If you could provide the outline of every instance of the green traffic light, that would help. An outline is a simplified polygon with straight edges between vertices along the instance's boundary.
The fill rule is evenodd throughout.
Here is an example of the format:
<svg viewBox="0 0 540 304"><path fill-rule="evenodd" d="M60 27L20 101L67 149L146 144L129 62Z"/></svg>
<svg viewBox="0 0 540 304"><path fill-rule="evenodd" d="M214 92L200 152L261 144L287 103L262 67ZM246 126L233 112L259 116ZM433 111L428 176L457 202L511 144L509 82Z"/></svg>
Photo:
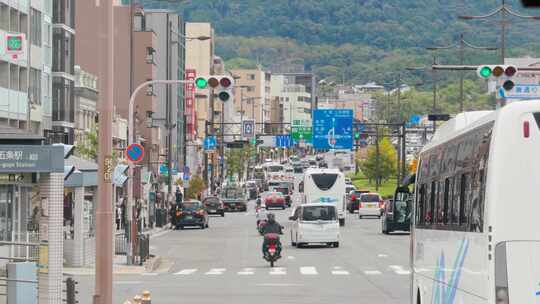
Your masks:
<svg viewBox="0 0 540 304"><path fill-rule="evenodd" d="M195 84L197 88L201 89L205 89L208 85L208 81L204 78L200 77L195 80Z"/></svg>
<svg viewBox="0 0 540 304"><path fill-rule="evenodd" d="M256 145L257 141L257 139L256 138L252 138L251 143L252 145Z"/></svg>
<svg viewBox="0 0 540 304"><path fill-rule="evenodd" d="M489 78L491 76L492 72L491 68L487 66L485 66L481 68L479 72L480 76L484 77L485 78Z"/></svg>
<svg viewBox="0 0 540 304"><path fill-rule="evenodd" d="M355 133L354 136L354 137L357 141L360 137L360 133Z"/></svg>

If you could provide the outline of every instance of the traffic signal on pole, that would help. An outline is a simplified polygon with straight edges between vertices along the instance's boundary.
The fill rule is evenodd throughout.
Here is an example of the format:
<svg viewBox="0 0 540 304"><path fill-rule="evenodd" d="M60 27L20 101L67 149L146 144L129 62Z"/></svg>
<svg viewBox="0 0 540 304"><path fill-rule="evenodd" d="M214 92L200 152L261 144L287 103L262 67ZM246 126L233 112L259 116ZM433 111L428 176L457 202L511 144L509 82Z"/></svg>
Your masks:
<svg viewBox="0 0 540 304"><path fill-rule="evenodd" d="M216 75L212 76L201 76L195 79L195 84L198 89L204 89L209 88L214 90L216 94L219 99L224 102L228 101L232 97L231 91L234 85L234 81L230 76L222 75Z"/></svg>
<svg viewBox="0 0 540 304"><path fill-rule="evenodd" d="M361 133L357 131L354 133L354 138L355 140L359 140L360 138Z"/></svg>
<svg viewBox="0 0 540 304"><path fill-rule="evenodd" d="M509 91L513 89L515 85L514 81L513 81L512 77L516 75L518 71L517 67L513 65L482 65L477 68L477 74L480 78L488 80L495 80L502 84L503 90Z"/></svg>

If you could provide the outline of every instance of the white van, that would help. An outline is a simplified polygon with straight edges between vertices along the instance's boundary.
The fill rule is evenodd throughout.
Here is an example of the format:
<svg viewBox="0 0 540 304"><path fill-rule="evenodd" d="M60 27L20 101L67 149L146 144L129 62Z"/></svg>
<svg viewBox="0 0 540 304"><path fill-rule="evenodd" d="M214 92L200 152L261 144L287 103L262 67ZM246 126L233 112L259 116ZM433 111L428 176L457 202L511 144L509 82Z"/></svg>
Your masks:
<svg viewBox="0 0 540 304"><path fill-rule="evenodd" d="M340 227L345 225L346 203L346 191L345 178L344 174L337 169L310 168L305 172L303 184L303 191L304 195L303 200L303 204L320 203L330 203L334 204L337 210Z"/></svg>
<svg viewBox="0 0 540 304"><path fill-rule="evenodd" d="M339 240L340 236L339 231L339 224L337 214L337 210L334 204L330 203L315 203L311 204L304 204L297 206L292 215L289 219L294 222L291 226L291 245L299 248L305 245L314 244L325 244L336 248L339 247Z"/></svg>

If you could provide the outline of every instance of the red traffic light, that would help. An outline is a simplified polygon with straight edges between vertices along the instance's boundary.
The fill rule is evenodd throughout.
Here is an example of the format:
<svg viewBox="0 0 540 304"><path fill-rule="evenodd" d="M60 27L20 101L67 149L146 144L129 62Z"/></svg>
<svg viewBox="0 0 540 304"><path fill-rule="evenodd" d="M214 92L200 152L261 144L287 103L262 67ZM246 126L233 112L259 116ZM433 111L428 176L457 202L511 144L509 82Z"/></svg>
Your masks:
<svg viewBox="0 0 540 304"><path fill-rule="evenodd" d="M220 84L223 88L227 88L231 86L232 84L232 82L230 78L226 77L220 79Z"/></svg>
<svg viewBox="0 0 540 304"><path fill-rule="evenodd" d="M505 75L509 77L510 77L514 76L517 72L517 71L516 67L512 66L508 66L505 70Z"/></svg>

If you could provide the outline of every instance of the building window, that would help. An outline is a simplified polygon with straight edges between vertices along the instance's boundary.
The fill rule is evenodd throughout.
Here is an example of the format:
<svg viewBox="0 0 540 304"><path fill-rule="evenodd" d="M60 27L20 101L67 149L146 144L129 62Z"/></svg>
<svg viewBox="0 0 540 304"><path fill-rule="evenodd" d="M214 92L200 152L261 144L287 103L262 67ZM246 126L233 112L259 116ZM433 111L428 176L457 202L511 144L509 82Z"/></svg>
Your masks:
<svg viewBox="0 0 540 304"><path fill-rule="evenodd" d="M41 12L38 11L32 8L31 11L31 30L30 34L31 38L31 42L32 44L37 46L41 46L42 42L42 27Z"/></svg>
<svg viewBox="0 0 540 304"><path fill-rule="evenodd" d="M74 84L72 81L58 77L53 78L53 121L57 121L74 122Z"/></svg>
<svg viewBox="0 0 540 304"><path fill-rule="evenodd" d="M0 87L7 88L9 88L9 66L8 62L4 61L0 61Z"/></svg>
<svg viewBox="0 0 540 304"><path fill-rule="evenodd" d="M30 72L30 87L31 99L33 103L37 104L41 104L41 71L36 69L32 68Z"/></svg>
<svg viewBox="0 0 540 304"><path fill-rule="evenodd" d="M253 86L249 86L246 88L247 92L254 92L255 91L255 87Z"/></svg>
<svg viewBox="0 0 540 304"><path fill-rule="evenodd" d="M256 76L255 74L249 74L247 75L249 80L255 80Z"/></svg>
<svg viewBox="0 0 540 304"><path fill-rule="evenodd" d="M10 30L9 21L10 8L6 4L0 3L0 29L5 30L3 31L8 31Z"/></svg>

